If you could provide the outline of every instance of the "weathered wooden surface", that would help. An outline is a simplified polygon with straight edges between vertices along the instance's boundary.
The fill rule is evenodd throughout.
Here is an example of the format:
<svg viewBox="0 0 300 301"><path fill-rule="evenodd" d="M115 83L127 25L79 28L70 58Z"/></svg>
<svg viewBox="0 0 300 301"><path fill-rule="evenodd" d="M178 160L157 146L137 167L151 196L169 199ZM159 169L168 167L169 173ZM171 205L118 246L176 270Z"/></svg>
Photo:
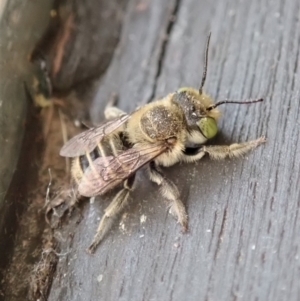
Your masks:
<svg viewBox="0 0 300 301"><path fill-rule="evenodd" d="M185 85L198 86L202 71L205 40L208 32L212 32L208 77L205 89L217 99L239 99L265 97L265 103L249 106L222 106L223 117L219 125L222 131L214 143L225 143L249 140L265 134L269 142L242 159L214 162L206 158L193 165L178 165L168 169L167 174L179 187L188 209L190 232L184 235L180 233L180 228L168 213L164 203L155 186L148 181L142 172L139 178L132 204L93 256L86 254L85 249L90 243L104 209L112 195L85 206L81 223L74 229L75 234L68 246L64 246L61 252L69 251L68 255L60 257L49 300L299 300L299 244L300 224L298 216L300 195L299 190L299 99L299 1L213 1L156 1L130 1L123 26L122 40L108 71L102 81L91 111L93 121L99 121L102 117L102 111L111 91L120 94L120 107L129 112L137 106ZM143 224L141 215L148 217Z"/></svg>
<svg viewBox="0 0 300 301"><path fill-rule="evenodd" d="M55 73L60 79L60 85L57 87L54 77L52 87L54 91L61 89L67 92L70 85L83 89L84 83L94 76L98 78L108 64L113 52L113 46L117 43L121 21L122 7L127 1L102 1L99 8L99 0L92 0L74 4L74 1L46 1L40 7L31 1L14 0L0 4L0 31L1 35L0 56L0 200L0 300L18 300L28 298L28 290L35 299L45 300L57 258L51 250L55 247L49 227L45 222L45 212L46 192L49 181L49 167L53 176L53 185L57 180L60 184L67 183L65 160L57 155L63 142L61 132L61 124L57 107L52 106L54 98L49 98L41 103L50 106L43 108L34 107L34 100L37 93L46 91L34 88L34 78L45 84L46 78L33 54L38 51L40 57L47 60L48 56L66 71ZM53 43L49 42L54 49L43 48L44 39L39 43L50 19L64 13L71 15L74 21L66 33L66 24L62 21L57 28L59 33ZM93 34L93 39L88 39L81 49L81 53L76 52L77 58L76 64L65 48L77 49L74 45L83 44L81 40L86 37L86 27L96 31L100 34ZM82 60L80 55L84 50L86 56L86 48L93 49L93 54ZM102 29L108 17L110 30L100 32L98 27L92 27L96 24ZM80 104L74 109L73 116L84 116L84 110L80 110ZM81 16L89 13L90 19L85 18L88 22L81 26ZM74 126L68 124L69 135L74 135ZM75 70L79 71L75 77L69 76L75 72L70 66L70 61ZM66 8L67 4L74 7L71 13ZM70 113L71 105L64 103ZM72 91L73 96L78 91ZM53 9L53 2L57 4Z"/></svg>
<svg viewBox="0 0 300 301"><path fill-rule="evenodd" d="M115 47L118 42L119 38L120 27L122 22L124 8L128 0L114 1L96 1L90 0L85 2L74 0L67 0L63 1L55 1L54 5L51 12L52 17L49 22L49 27L30 56L33 62L42 56L46 59L48 69L54 91L67 92L94 77L97 77L105 71L109 63Z"/></svg>
<svg viewBox="0 0 300 301"><path fill-rule="evenodd" d="M0 298L2 301L2 276L7 274L6 269L13 250L13 245L14 235L18 226L18 220L21 210L25 207L24 196L28 183L24 182L24 173L25 167L28 167L30 148L31 148L35 130L26 135L27 131L30 127L27 122L27 115L30 115L30 101L25 93L24 82L31 80L30 75L32 71L32 67L28 60L28 55L37 41L47 26L47 18L49 10L51 6L51 1L45 1L38 7L29 1L16 1L2 1L0 5L0 108L0 252L1 256L0 263ZM14 179L14 174L18 168L23 168L22 172ZM22 147L25 133L25 137L29 138L24 149ZM33 169L28 168L28 174L34 179ZM9 191L12 180L14 187ZM20 158L22 158L22 162L18 163Z"/></svg>
<svg viewBox="0 0 300 301"><path fill-rule="evenodd" d="M29 4L26 11L22 4L15 0L16 3L4 3L1 5L0 18L0 34L1 38L0 51L0 149L0 207L3 212L4 209L4 198L17 164L21 149L21 146L24 133L24 126L26 119L27 105L27 101L24 88L24 81L28 80L30 63L28 61L28 54L45 28L47 24L44 20L49 10L50 4L48 0L39 10L39 14L33 22L32 18L32 14L37 14L37 9ZM1 225L3 214L0 214ZM34 27L38 25L38 29ZM25 28L27 29L24 33Z"/></svg>
<svg viewBox="0 0 300 301"><path fill-rule="evenodd" d="M207 33L212 31L208 76L205 90L218 99L243 99L253 97L265 97L265 103L248 106L222 106L223 117L218 124L222 131L213 143L226 143L249 140L266 134L268 143L242 159L217 162L205 158L195 164L175 166L166 170L166 174L177 183L188 209L190 230L188 234L181 234L179 226L168 213L165 205L154 184L149 182L143 172L139 174L137 188L133 195L131 205L92 257L84 251L91 241L103 211L113 194L98 199L92 204L85 204L81 221L77 226L73 223L75 216L71 217L69 228L65 226L60 232L61 253L48 300L269 300L299 300L299 244L300 224L298 216L300 195L299 188L299 110L299 42L300 38L299 15L299 2L291 0L250 1L220 0L199 2L195 0L144 1L130 0L127 9L122 30L122 39L108 70L100 82L99 90L91 109L91 115L94 122L101 120L103 108L112 91L120 95L120 107L129 112L135 107L183 86L198 86L202 72L204 49Z"/></svg>

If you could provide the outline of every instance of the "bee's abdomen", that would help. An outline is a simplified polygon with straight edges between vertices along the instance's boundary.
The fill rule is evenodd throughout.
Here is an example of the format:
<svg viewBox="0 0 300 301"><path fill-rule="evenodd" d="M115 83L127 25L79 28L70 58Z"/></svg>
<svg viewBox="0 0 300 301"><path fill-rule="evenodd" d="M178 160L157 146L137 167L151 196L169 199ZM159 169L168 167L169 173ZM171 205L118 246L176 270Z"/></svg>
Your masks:
<svg viewBox="0 0 300 301"><path fill-rule="evenodd" d="M85 155L78 157L79 159L79 163L82 170L83 171L85 171L89 166L89 161L86 155ZM100 157L102 155L99 152L98 147L97 147L90 153L89 153L91 160L92 161L93 161Z"/></svg>
<svg viewBox="0 0 300 301"><path fill-rule="evenodd" d="M79 183L86 169L90 166L90 162L96 161L95 160L100 157L116 156L122 151L127 148L127 144L125 139L120 135L116 135L112 136L109 136L102 141L98 143L96 148L91 152L85 155L74 158L71 171L73 177L77 183Z"/></svg>

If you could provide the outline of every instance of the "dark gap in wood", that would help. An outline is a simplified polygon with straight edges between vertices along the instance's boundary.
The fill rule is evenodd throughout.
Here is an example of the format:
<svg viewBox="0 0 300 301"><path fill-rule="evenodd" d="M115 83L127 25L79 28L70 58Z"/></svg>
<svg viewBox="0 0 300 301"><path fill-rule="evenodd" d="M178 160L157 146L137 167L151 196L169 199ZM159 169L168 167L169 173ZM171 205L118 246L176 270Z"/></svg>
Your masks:
<svg viewBox="0 0 300 301"><path fill-rule="evenodd" d="M11 279L8 278L10 266L14 256L16 256L17 250L17 237L21 227L20 220L32 202L29 196L29 191L32 191L32 183L37 183L38 173L38 164L33 164L33 157L36 163L40 162L43 145L43 141L38 138L40 130L41 124L37 116L37 110L33 106L33 102L29 101L30 96L25 89L26 96L28 99L27 105L28 104L26 120L24 137L18 162L16 169L5 198L7 200L1 210L7 213L2 215L6 219L0 221L5 226L1 226L0 241L1 258L0 265L0 300L8 300L11 292L7 294L7 288ZM17 280L19 285L28 280L24 277L22 277ZM45 225L41 225L40 230L42 232ZM23 262L20 262L18 266L22 266Z"/></svg>
<svg viewBox="0 0 300 301"><path fill-rule="evenodd" d="M158 58L156 74L155 75L154 82L151 94L147 102L147 103L151 102L154 98L156 93L157 83L161 73L163 65L164 65L164 60L169 40L169 38L171 34L175 24L177 18L181 3L181 0L176 0L175 3L173 10L172 10L170 15L168 24L167 24L165 33L163 37L163 42L161 46L160 51Z"/></svg>

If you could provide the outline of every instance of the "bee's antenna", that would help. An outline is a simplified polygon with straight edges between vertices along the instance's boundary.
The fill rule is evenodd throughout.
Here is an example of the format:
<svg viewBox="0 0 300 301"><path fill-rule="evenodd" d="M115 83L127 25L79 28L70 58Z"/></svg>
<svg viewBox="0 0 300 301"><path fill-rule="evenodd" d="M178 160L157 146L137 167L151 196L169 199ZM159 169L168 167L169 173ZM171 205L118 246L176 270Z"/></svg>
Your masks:
<svg viewBox="0 0 300 301"><path fill-rule="evenodd" d="M259 99L247 100L243 101L239 101L227 100L219 101L216 103L208 107L207 110L209 111L219 106L220 105L229 103L242 104L250 104L260 102L264 101L263 100L263 98L261 98Z"/></svg>
<svg viewBox="0 0 300 301"><path fill-rule="evenodd" d="M205 57L204 70L203 72L201 84L199 90L199 94L201 95L203 91L203 87L205 83L207 71L208 59L208 53L210 40L211 34L211 32L210 32L207 38L207 41L205 53Z"/></svg>

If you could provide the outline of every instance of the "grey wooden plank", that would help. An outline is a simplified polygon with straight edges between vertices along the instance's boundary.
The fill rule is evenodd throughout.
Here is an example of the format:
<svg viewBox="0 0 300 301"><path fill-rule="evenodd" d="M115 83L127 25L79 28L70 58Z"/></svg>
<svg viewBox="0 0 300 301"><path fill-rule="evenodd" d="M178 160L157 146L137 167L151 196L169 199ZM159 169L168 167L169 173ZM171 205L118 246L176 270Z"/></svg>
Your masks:
<svg viewBox="0 0 300 301"><path fill-rule="evenodd" d="M52 8L52 15L47 29L37 45L31 55L31 60L34 61L45 57L49 74L54 92L66 95L72 89L78 89L82 84L100 76L107 68L119 38L120 27L122 22L124 7L126 7L127 0L117 1L89 1L85 2L73 0L69 0L62 2L56 1Z"/></svg>
<svg viewBox="0 0 300 301"><path fill-rule="evenodd" d="M159 60L162 46L166 38L166 29L169 23L172 13L176 8L176 2L169 0L162 3L156 2L130 1L124 19L121 40L110 66L105 75L101 80L90 111L92 120L96 123L103 119L103 109L113 92L118 94L120 108L128 112L132 111L136 106L141 105L151 100L153 93L153 87L155 83Z"/></svg>
<svg viewBox="0 0 300 301"><path fill-rule="evenodd" d="M99 1L86 1L80 4L73 1L56 2L56 12L68 18L66 7L73 6L72 14L73 20L70 37L64 41L57 51L57 46L65 37L59 35L53 44L49 43L56 50L36 47L42 37L50 18L54 16L53 1L47 1L38 7L35 2L14 0L0 5L0 30L1 34L0 57L0 167L0 255L0 300L19 300L24 298L45 300L53 272L56 266L57 256L52 251L56 245L52 238L52 234L45 222L45 196L49 179L49 167L53 178L53 185L58 182L60 186L67 183L65 171L66 167L64 158L58 156L59 149L63 143L61 134L61 124L57 107L41 108L34 107L33 100L34 90L33 77L40 79L46 74L34 63L34 48L44 55L54 56L71 41L76 44L87 38L86 31L89 26L92 33L94 29L99 33L82 46L81 53L76 52L79 58L84 50L85 61L80 59L72 66L79 69L80 76L76 78L70 76L69 63L73 58L62 51L65 58L62 63L65 72L60 74L60 86L53 85L54 90L67 90L67 86L100 74L108 63L113 51L112 47L117 43L121 17L110 18L110 22L106 22L108 32L99 32L98 27L102 28L106 18L120 14L120 8L127 3L122 2L104 1L97 5ZM87 14L92 14L85 24L83 33L79 17L80 13ZM68 123L68 134L73 135L79 131ZM85 47L93 49L93 55L87 57ZM68 71L68 82L62 80ZM98 56L93 47L97 43ZM70 111L71 106L65 103L65 107ZM102 66L91 71L91 65L95 67ZM84 61L85 70L80 64ZM51 54L42 51L48 49ZM28 290L32 296L28 297ZM49 99L48 104L54 99Z"/></svg>
<svg viewBox="0 0 300 301"><path fill-rule="evenodd" d="M88 255L84 251L92 239L100 217L112 194L84 207L83 218L74 231L74 237L63 245L62 252L69 251L68 255L60 257L49 300L287 300L299 300L299 196L299 117L299 2L290 0L283 2L276 0L262 1L202 1L188 0L163 2L156 1L148 2L131 1L124 24L121 44L106 75L101 81L99 91L91 113L94 120L99 119L106 100L112 91L120 93L120 108L130 111L139 103L147 102L154 91L154 96L161 96L181 86L199 84L206 36L212 30L209 70L206 90L218 99L228 98L237 99L265 96L265 103L249 106L226 106L222 107L223 116L219 124L221 133L214 143L226 143L251 139L263 134L268 137L268 143L242 159L215 162L206 158L193 165L176 165L165 172L179 187L188 209L190 232L182 235L179 227L169 215L156 187L148 181L143 173L139 175L137 188L133 195L133 202L121 219L92 256ZM176 20L170 26L169 19L172 9L177 12ZM160 38L169 28L169 39L165 45ZM146 222L140 222L143 215L147 217Z"/></svg>
<svg viewBox="0 0 300 301"><path fill-rule="evenodd" d="M15 171L17 162L20 154L22 141L24 134L24 124L26 120L27 104L24 89L24 81L28 79L28 75L29 63L27 57L29 52L46 26L45 17L49 9L50 3L46 2L41 6L39 15L33 20L31 15L36 13L36 7L29 5L24 11L24 4L17 1L13 3L3 3L1 8L0 17L0 33L1 37L0 54L1 59L0 72L1 79L0 84L0 164L1 168L0 173L0 205L2 212L5 210L4 200L6 192ZM4 214L1 214L1 225ZM24 27L28 28L26 32L23 31ZM38 24L38 28L33 27ZM26 33L31 31L31 34Z"/></svg>
<svg viewBox="0 0 300 301"><path fill-rule="evenodd" d="M24 173L16 176L18 169L28 167L28 163L30 156L30 148L32 141L34 130L29 134L27 129L32 129L27 122L30 114L30 104L24 88L24 82L31 80L30 74L34 71L28 60L28 54L32 49L46 27L48 14L52 1L45 1L38 7L33 3L29 1L2 1L0 5L0 35L1 39L0 46L0 252L1 256L0 265L0 300L3 300L4 277L8 274L6 270L13 252L13 247L14 235L18 226L18 218L25 205L23 194L27 187L24 183ZM24 150L24 141L29 137Z"/></svg>

